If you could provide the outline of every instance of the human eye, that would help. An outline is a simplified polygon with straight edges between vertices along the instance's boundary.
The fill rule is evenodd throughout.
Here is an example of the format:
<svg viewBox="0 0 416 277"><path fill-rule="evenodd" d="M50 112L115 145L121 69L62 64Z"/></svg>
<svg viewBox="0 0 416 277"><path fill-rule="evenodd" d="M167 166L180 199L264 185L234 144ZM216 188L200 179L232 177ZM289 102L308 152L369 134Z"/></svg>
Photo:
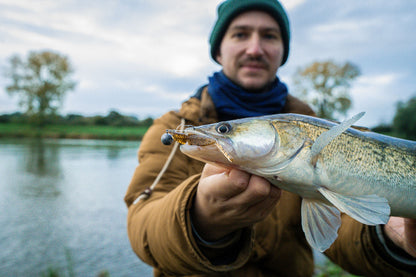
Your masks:
<svg viewBox="0 0 416 277"><path fill-rule="evenodd" d="M279 32L275 30L266 30L263 34L263 38L267 40L280 40L281 38L280 32Z"/></svg>
<svg viewBox="0 0 416 277"><path fill-rule="evenodd" d="M273 34L267 34L266 33L265 38L270 39L276 39L277 37Z"/></svg>
<svg viewBox="0 0 416 277"><path fill-rule="evenodd" d="M280 38L280 36L278 34L274 33L265 33L263 37L268 40L279 40Z"/></svg>
<svg viewBox="0 0 416 277"><path fill-rule="evenodd" d="M237 31L233 33L232 36L232 37L236 39L241 39L239 40L246 38L248 36L246 32L241 31Z"/></svg>

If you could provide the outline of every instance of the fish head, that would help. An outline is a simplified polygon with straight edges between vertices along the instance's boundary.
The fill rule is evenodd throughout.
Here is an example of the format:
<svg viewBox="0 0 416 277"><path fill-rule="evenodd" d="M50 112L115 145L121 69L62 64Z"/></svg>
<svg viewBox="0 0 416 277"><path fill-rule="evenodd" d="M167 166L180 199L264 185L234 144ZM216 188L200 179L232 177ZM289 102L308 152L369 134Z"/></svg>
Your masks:
<svg viewBox="0 0 416 277"><path fill-rule="evenodd" d="M182 132L175 130L167 130L174 140L182 144L180 148L183 153L191 157L207 163L220 163L224 165L231 165L234 167L244 167L254 160L257 160L270 154L278 146L279 142L275 128L269 121L249 118L227 121L195 127L188 127Z"/></svg>

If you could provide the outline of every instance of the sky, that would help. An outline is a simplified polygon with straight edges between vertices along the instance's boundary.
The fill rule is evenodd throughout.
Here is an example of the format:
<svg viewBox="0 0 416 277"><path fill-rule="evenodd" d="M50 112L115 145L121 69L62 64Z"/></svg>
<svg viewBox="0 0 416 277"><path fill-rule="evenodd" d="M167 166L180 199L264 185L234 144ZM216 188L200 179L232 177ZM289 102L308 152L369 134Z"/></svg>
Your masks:
<svg viewBox="0 0 416 277"><path fill-rule="evenodd" d="M10 82L3 74L11 56L16 54L25 59L30 51L54 51L68 57L74 69L73 77L77 82L76 89L65 94L61 114L105 115L113 109L125 115L132 115L142 119L149 116L155 118L170 110L178 109L183 101L190 97L198 87L206 83L208 76L221 69L209 56L208 37L216 18L216 9L221 0L98 0L37 0L0 0L0 114L23 110L18 105L18 98L7 95L5 88ZM369 127L391 123L398 101L406 101L416 94L416 1L410 0L281 0L289 16L291 27L291 44L288 62L278 70L278 77L288 85L290 92L295 93L292 81L295 71L314 62L331 60L340 64L351 62L360 68L361 74L353 83L350 92L354 103L346 118L364 110L366 114L357 124Z"/></svg>

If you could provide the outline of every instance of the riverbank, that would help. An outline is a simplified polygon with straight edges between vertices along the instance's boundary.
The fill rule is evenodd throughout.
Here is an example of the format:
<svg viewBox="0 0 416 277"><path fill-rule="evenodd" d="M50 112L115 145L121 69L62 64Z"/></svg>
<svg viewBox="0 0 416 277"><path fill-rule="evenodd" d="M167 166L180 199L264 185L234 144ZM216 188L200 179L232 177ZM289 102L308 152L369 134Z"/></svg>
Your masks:
<svg viewBox="0 0 416 277"><path fill-rule="evenodd" d="M14 137L18 138L29 137L56 138L83 139L95 139L118 140L141 140L149 127L127 126L121 126L79 125L47 125L41 128L29 124L17 123L0 123L0 137Z"/></svg>

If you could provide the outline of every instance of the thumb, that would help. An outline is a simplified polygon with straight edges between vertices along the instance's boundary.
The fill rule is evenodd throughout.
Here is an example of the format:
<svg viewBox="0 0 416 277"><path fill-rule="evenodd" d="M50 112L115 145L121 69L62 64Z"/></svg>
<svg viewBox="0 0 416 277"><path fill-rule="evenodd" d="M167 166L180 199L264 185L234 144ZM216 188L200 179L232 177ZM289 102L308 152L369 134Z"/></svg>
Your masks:
<svg viewBox="0 0 416 277"><path fill-rule="evenodd" d="M207 164L203 170L198 188L198 193L201 193L206 196L206 197L224 201L229 199L243 192L247 187L250 178L250 174L240 170L210 165Z"/></svg>
<svg viewBox="0 0 416 277"><path fill-rule="evenodd" d="M209 176L223 173L227 173L227 175L230 171L230 169L219 165L207 164L205 164L201 176L201 178L205 178Z"/></svg>

